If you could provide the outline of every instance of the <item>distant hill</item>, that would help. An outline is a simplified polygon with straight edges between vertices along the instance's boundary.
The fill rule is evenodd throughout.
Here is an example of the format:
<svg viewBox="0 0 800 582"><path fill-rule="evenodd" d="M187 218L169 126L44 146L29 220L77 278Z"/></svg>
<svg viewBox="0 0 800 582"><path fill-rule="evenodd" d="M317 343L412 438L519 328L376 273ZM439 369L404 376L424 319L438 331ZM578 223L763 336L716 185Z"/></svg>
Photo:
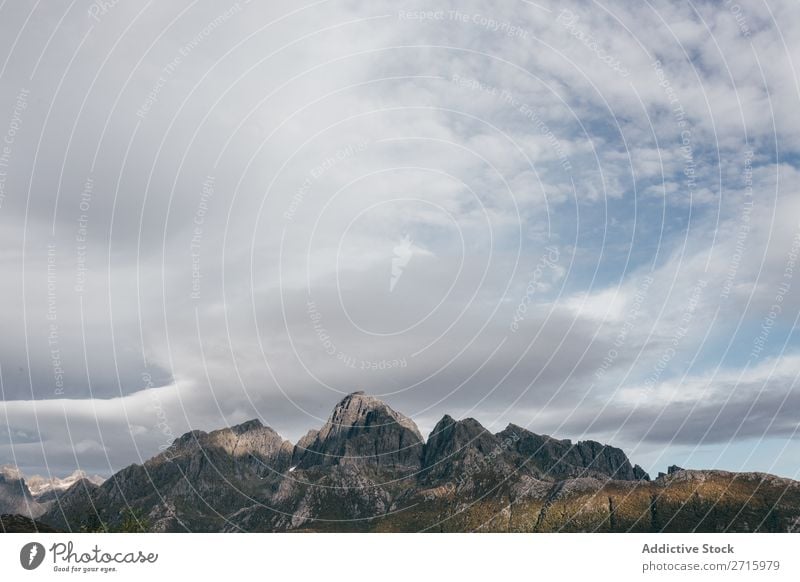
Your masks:
<svg viewBox="0 0 800 582"><path fill-rule="evenodd" d="M325 425L292 444L257 420L211 432L192 431L175 440L170 448L141 465L129 465L98 486L83 477L65 489L50 488L53 499L39 519L59 530L96 531L103 528L133 530L182 532L287 531L403 531L590 532L793 531L800 526L800 482L764 474L685 470L675 467L653 480L620 449L593 441L571 442L533 433L513 424L497 434L490 433L475 419L442 418L425 441L413 421L375 398L356 391L337 404Z"/></svg>
<svg viewBox="0 0 800 582"><path fill-rule="evenodd" d="M24 478L31 493L38 502L44 502L53 500L57 492L65 491L81 480L86 480L95 485L100 485L106 480L98 475L89 476L83 471L77 470L68 476L62 479L54 477L49 478L38 476L39 475Z"/></svg>

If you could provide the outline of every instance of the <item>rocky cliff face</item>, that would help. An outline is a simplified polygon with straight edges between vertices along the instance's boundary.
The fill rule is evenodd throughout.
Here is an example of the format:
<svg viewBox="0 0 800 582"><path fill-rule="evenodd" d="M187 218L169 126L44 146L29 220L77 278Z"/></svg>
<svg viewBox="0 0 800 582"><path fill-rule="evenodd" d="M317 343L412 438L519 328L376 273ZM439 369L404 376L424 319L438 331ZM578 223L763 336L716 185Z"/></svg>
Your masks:
<svg viewBox="0 0 800 582"><path fill-rule="evenodd" d="M519 437L517 434L493 435L482 426L477 420L470 418L458 421L446 414L437 424L432 431L424 450L423 461L422 482L435 486L444 483L468 485L474 482L478 475L484 475L489 481L506 478L517 472L530 473L523 461L516 453L514 447Z"/></svg>
<svg viewBox="0 0 800 582"><path fill-rule="evenodd" d="M560 440L544 435L538 435L512 424L497 436L503 438L514 434L520 437L515 443L514 449L524 458L527 465L536 468L543 475L559 480L582 477L612 478L622 480L650 480L647 474L639 465L632 466L626 455L621 449L604 445L595 441L582 441L574 444L568 440Z"/></svg>
<svg viewBox="0 0 800 582"><path fill-rule="evenodd" d="M421 434L413 421L392 409L381 401L362 392L354 392L337 404L325 425L315 434L310 433L304 441L298 444L295 454L298 468L305 469L317 466L348 465L409 472L419 470L424 442Z"/></svg>
<svg viewBox="0 0 800 582"><path fill-rule="evenodd" d="M277 472L281 473L289 467L294 447L271 428L263 426L259 420L255 419L235 426L207 433L200 431L193 431L184 435L175 441L172 446L146 464L152 467L168 462L176 462L186 467L188 477L198 477L200 473L213 469L206 461L215 456L219 462L232 462L235 470L246 473L252 472L258 475Z"/></svg>
<svg viewBox="0 0 800 582"><path fill-rule="evenodd" d="M256 419L242 424L212 432L192 431L176 439L169 448L141 465L132 465L120 471L97 488L73 487L60 497L62 503L48 512L43 519L59 529L80 529L88 526L97 527L101 524L112 526L126 510L131 509L141 513L156 531L219 531L226 522L226 515L252 503L256 497L268 497L290 465L293 447L273 430ZM71 508L67 511L62 510L65 503Z"/></svg>
<svg viewBox="0 0 800 582"><path fill-rule="evenodd" d="M5 465L0 467L0 514L16 514L26 516L30 518L36 518L46 511L46 506L36 500L28 487L23 475L16 467Z"/></svg>
<svg viewBox="0 0 800 582"><path fill-rule="evenodd" d="M133 508L152 531L710 531L787 531L800 525L800 483L766 475L683 470L675 467L654 482L619 449L593 441L573 442L536 434L513 424L493 435L474 419L457 420L445 415L425 442L413 422L384 403L360 392L344 397L321 428L311 431L294 446L257 420L209 433L195 430L177 439L170 448L143 464L125 468L98 487L83 479L59 494L58 503L40 518L60 530L86 529L88 521L113 526L127 508Z"/></svg>

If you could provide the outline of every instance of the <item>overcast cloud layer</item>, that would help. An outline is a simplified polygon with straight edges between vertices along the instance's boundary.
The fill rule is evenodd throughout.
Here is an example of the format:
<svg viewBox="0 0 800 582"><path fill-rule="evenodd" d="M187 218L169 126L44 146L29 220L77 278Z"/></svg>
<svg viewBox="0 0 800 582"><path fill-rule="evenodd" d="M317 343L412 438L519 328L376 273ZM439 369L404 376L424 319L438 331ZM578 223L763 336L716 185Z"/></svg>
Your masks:
<svg viewBox="0 0 800 582"><path fill-rule="evenodd" d="M800 13L792 0L723 2L356 2L77 2L65 6L21 0L0 7L0 371L0 462L58 476L77 467L104 475L147 458L191 428L210 430L257 417L291 440L320 425L341 395L360 389L383 398L428 431L443 414L474 417L495 432L510 422L564 438L593 438L624 447L634 460L654 472L670 464L800 475L797 317L800 311Z"/></svg>

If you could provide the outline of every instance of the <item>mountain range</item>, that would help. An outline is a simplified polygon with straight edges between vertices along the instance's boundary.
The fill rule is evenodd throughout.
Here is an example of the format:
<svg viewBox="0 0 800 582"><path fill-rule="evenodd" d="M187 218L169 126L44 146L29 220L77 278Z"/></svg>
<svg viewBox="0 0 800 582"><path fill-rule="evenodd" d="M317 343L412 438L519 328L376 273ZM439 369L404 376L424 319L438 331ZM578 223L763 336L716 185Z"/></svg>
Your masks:
<svg viewBox="0 0 800 582"><path fill-rule="evenodd" d="M425 440L414 422L376 398L356 391L339 401L325 424L292 444L257 419L212 432L192 431L176 439L169 448L144 463L127 466L105 481L78 473L59 483L32 479L27 485L19 472L6 467L0 477L0 512L28 517L60 531L113 531L132 516L142 530L162 532L278 532L287 531L368 532L551 532L758 531L781 532L800 530L800 482L761 473L735 473L713 470L686 470L673 466L653 480L620 449L593 441L572 442L537 434L513 424L494 435L473 418L458 420L444 415Z"/></svg>
<svg viewBox="0 0 800 582"><path fill-rule="evenodd" d="M65 492L79 482L85 481L94 486L98 486L105 482L103 478L97 475L89 476L84 471L76 470L70 475L62 479L54 477L44 477L36 475L27 477L16 467L11 465L1 465L0 470L0 514L12 515L17 514L35 518L45 513L59 494Z"/></svg>

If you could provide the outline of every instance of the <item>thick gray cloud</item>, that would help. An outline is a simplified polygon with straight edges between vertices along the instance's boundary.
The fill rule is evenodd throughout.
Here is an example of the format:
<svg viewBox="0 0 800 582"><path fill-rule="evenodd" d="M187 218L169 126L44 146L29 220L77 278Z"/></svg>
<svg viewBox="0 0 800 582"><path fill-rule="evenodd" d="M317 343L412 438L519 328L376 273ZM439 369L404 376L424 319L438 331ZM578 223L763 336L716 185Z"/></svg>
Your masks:
<svg viewBox="0 0 800 582"><path fill-rule="evenodd" d="M564 437L593 436L638 451L648 463L681 462L699 448L735 449L725 465L796 474L790 457L776 457L763 467L757 452L780 441L795 447L794 329L799 303L795 274L800 140L797 70L800 19L791 2L740 2L738 12L720 3L493 3L477 1L446 4L334 1L307 4L240 2L222 5L210 2L118 3L104 10L87 1L55 9L28 2L6 3L0 21L0 140L8 136L0 193L1 377L0 462L16 462L28 470L109 472L149 456L189 428L214 428L258 416L292 440L321 423L340 395L360 388L383 397L428 430L443 413L474 416L498 431L509 421Z"/></svg>

